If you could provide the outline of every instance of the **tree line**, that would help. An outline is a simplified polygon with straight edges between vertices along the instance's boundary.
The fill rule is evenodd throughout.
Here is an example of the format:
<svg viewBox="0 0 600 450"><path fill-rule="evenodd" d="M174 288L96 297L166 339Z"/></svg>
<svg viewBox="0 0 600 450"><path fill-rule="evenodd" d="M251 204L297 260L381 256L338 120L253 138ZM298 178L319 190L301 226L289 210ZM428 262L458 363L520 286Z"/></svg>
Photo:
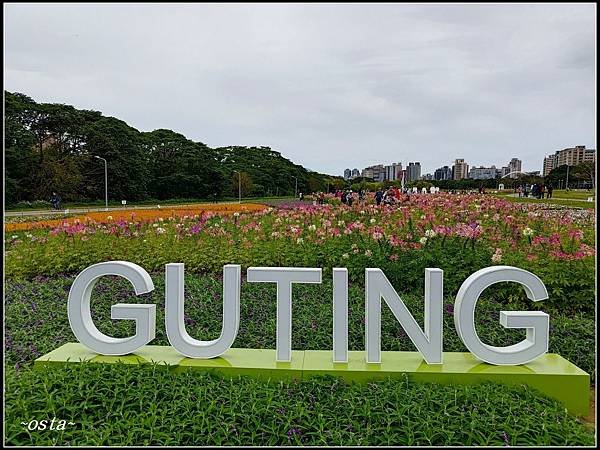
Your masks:
<svg viewBox="0 0 600 450"><path fill-rule="evenodd" d="M212 148L201 142L195 142L172 130L160 129L149 132L140 132L120 119L105 116L99 111L77 109L70 105L36 102L24 94L5 91L5 198L7 206L22 201L48 200L55 191L66 201L86 202L104 199L104 162L94 156L106 159L108 170L108 195L110 200L142 201L152 199L212 199L237 198L240 187L243 196L273 196L294 195L295 191L302 192L326 190L329 185L337 184L337 178L310 171L292 162L268 147L252 147L236 146Z"/></svg>

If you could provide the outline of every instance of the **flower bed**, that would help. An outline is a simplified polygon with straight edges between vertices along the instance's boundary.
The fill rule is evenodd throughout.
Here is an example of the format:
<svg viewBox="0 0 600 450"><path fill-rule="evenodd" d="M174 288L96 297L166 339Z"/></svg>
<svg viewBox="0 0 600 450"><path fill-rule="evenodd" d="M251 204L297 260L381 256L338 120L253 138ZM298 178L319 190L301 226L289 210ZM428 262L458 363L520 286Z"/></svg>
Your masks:
<svg viewBox="0 0 600 450"><path fill-rule="evenodd" d="M90 212L83 215L71 215L66 218L54 219L45 217L41 220L19 220L12 223L5 223L5 232L39 229L44 229L81 224L92 226L116 222L127 221L142 223L154 221L166 217L183 217L187 218L210 212L222 215L233 214L237 212L263 211L267 207L259 204L245 203L246 204L207 204L176 206L166 208L118 210L107 212Z"/></svg>

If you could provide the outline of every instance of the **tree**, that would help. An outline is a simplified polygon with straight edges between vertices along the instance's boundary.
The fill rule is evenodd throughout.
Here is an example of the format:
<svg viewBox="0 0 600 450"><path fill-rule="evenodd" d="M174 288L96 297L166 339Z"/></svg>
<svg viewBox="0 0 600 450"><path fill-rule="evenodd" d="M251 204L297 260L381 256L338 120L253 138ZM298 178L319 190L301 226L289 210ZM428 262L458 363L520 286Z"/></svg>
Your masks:
<svg viewBox="0 0 600 450"><path fill-rule="evenodd" d="M142 134L142 147L148 160L149 179L148 186L148 194L153 198L161 199L176 198L213 198L215 194L220 195L222 190L222 174L217 166L212 149L201 143L197 143L187 139L182 135L169 130L162 129Z"/></svg>
<svg viewBox="0 0 600 450"><path fill-rule="evenodd" d="M85 146L87 155L97 155L107 160L108 176L109 198L118 199L140 200L147 197L148 171L149 158L144 154L139 132L122 121L111 117L102 117L101 119L87 126L85 130L87 141ZM94 158L87 158L88 179L90 184L97 193L97 197L102 198L104 191L104 166L102 162Z"/></svg>

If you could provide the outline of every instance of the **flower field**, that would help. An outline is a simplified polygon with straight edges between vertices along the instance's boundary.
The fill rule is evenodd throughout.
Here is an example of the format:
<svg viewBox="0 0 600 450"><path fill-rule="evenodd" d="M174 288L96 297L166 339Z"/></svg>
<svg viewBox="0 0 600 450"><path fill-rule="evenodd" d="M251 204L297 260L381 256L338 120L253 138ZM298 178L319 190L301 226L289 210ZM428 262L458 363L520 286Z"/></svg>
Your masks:
<svg viewBox="0 0 600 450"><path fill-rule="evenodd" d="M6 315L7 441L13 444L74 445L297 445L592 445L594 438L584 425L556 403L528 389L491 385L460 387L379 382L361 386L348 385L329 378L309 382L269 384L243 379L236 383L210 376L173 375L159 368L90 367L53 369L47 373L30 370L33 359L73 339L66 315L66 296L76 274L91 264L115 259L138 263L152 275L156 288L146 300L136 299L126 281L107 276L96 285L91 312L103 332L119 338L133 334L132 321L111 321L110 306L118 302L156 302L158 331L153 345L169 345L160 321L164 319L164 264L175 262L186 264L186 326L190 334L205 340L219 337L221 310L221 274L224 263L242 264L243 271L250 266L323 267L323 284L311 286L295 285L292 342L293 349L331 349L331 274L334 267L349 268L349 349L364 349L364 268L382 268L419 323L423 321L424 268L438 267L444 270L444 351L466 351L453 329L452 303L461 283L476 270L496 264L522 267L541 277L551 297L534 305L519 287L506 283L487 288L477 308L476 324L483 339L493 345L509 345L523 338L520 330L507 330L498 323L499 309L540 309L551 314L550 351L560 354L595 377L595 215L593 210L547 209L542 205L510 202L490 195L413 195L397 206L339 205L331 197L326 205L292 204L275 209L261 205L226 205L230 210L164 209L130 215L104 213L31 224L5 224ZM275 286L270 284L242 283L240 332L233 347L275 348ZM18 425L31 410L78 418L79 428L52 436L28 432ZM382 318L382 350L414 351L414 347L385 307ZM98 392L120 392L118 401L84 386L93 385ZM154 398L144 415L135 405L144 404ZM165 386L156 389L156 378ZM35 385L45 386L37 395ZM201 418L189 423L187 416Z"/></svg>
<svg viewBox="0 0 600 450"><path fill-rule="evenodd" d="M491 196L449 195L418 195L400 206L380 207L371 204L348 207L332 205L296 207L276 210L255 205L241 205L246 211L226 210L227 214L188 210L150 211L129 216L93 212L89 217L66 219L48 229L11 232L6 243L6 275L11 278L31 278L41 274L75 273L94 263L110 260L125 260L135 262L149 271L161 271L167 262L184 262L187 271L202 273L220 273L224 264L237 263L247 266L291 266L322 267L327 275L333 267L349 267L351 280L361 283L365 267L381 267L400 292L421 289L424 267L444 268L446 292L453 295L465 278L477 269L495 264L512 265L529 270L540 276L549 289L552 298L544 303L574 311L593 311L594 285L593 268L595 253L595 214L586 210L546 210L536 205L511 203Z"/></svg>
<svg viewBox="0 0 600 450"><path fill-rule="evenodd" d="M47 218L46 217L41 220L19 220L12 223L5 224L5 232L39 229L46 229L82 223L88 225L115 222L128 221L140 223L150 222L159 218L170 217L185 217L194 216L210 212L222 215L233 214L236 212L250 212L263 210L266 206L250 203L243 204L200 204L191 206L187 205L153 209L143 209L121 210L106 212L91 212L84 215L72 215L73 217L59 219Z"/></svg>

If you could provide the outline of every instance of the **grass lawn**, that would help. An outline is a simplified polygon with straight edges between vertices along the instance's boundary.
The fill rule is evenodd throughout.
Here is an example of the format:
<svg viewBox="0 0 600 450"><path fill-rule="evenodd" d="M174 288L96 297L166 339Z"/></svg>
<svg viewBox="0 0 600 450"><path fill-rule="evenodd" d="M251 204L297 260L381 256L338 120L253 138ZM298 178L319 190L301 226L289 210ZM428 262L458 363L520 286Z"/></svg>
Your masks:
<svg viewBox="0 0 600 450"><path fill-rule="evenodd" d="M591 209L595 209L595 201L589 202L587 201L588 197L594 197L595 200L595 191L576 191L554 190L552 199L538 199L530 196L520 198L515 196L513 191L500 192L496 194L492 194L507 200L518 203L532 203L558 205L569 207Z"/></svg>
<svg viewBox="0 0 600 450"><path fill-rule="evenodd" d="M7 445L458 445L594 445L594 435L581 420L568 414L560 404L527 388L486 384L465 387L413 383L409 381L382 381L365 384L349 384L327 377L298 382L267 382L246 378L230 380L216 375L193 372L174 374L164 367L85 364L35 371L30 368L35 358L67 342L74 342L66 314L66 298L74 276L38 277L30 281L6 281L5 362L6 375L5 428ZM320 285L294 287L292 346L296 350L332 348L331 279ZM105 277L99 282L92 297L92 316L101 331L115 337L129 336L134 330L132 322L110 320L110 306L118 302L157 303L157 337L151 344L168 345L164 329L164 273L152 274L156 289L137 299L124 279ZM274 285L242 283L240 331L233 347L275 348L276 309ZM186 274L186 324L189 334L205 340L219 337L222 308L222 288L219 276ZM550 352L557 352L594 376L595 325L593 316L551 313ZM522 332L504 329L498 322L498 310L507 308L484 296L478 304L476 315L477 330L484 341L492 345L509 345L523 338ZM349 290L349 349L360 350L364 348L364 288L353 283ZM387 308L382 309L382 350L415 350ZM453 328L452 297L445 300L444 329L444 351L466 351ZM21 422L54 418L75 422L64 431L29 431ZM423 321L423 300L416 291L402 297L419 323Z"/></svg>

